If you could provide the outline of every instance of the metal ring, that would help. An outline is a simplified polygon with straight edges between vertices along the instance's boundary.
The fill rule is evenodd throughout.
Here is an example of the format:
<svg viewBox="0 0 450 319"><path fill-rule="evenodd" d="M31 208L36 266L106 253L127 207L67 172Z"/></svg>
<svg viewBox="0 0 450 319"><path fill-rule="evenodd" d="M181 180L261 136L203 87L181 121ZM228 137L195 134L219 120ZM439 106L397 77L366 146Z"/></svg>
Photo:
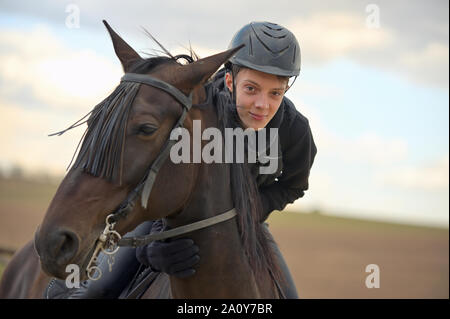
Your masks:
<svg viewBox="0 0 450 319"><path fill-rule="evenodd" d="M102 248L102 252L107 255L112 255L116 253L117 253L118 249L119 251L120 246L116 246L114 250L108 250L108 248Z"/></svg>
<svg viewBox="0 0 450 319"><path fill-rule="evenodd" d="M107 225L111 225L111 226L115 224L115 222L110 223L108 220L109 220L109 219L114 217L114 214L109 214L106 218L106 223Z"/></svg>
<svg viewBox="0 0 450 319"><path fill-rule="evenodd" d="M108 236L111 235L118 237L116 241L113 241L115 245L114 244L115 248L112 250L108 249L108 247L102 247L102 252L108 255L112 255L116 253L119 250L120 246L117 246L118 241L122 238L120 234L116 231L112 230L108 232Z"/></svg>
<svg viewBox="0 0 450 319"><path fill-rule="evenodd" d="M101 270L98 266L92 266L88 269L86 269L87 275L89 279L95 281L100 279L102 275L102 271ZM98 272L98 276L97 277L93 276L92 277L90 273L94 270L94 274Z"/></svg>

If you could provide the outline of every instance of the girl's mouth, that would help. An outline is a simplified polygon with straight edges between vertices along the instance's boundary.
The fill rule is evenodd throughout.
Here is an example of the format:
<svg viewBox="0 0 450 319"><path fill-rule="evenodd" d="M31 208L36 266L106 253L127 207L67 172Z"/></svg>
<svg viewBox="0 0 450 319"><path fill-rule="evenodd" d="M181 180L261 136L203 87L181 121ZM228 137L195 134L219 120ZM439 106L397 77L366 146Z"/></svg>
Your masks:
<svg viewBox="0 0 450 319"><path fill-rule="evenodd" d="M261 115L255 114L251 112L249 112L250 116L255 120L260 121L264 120L267 116L268 115Z"/></svg>

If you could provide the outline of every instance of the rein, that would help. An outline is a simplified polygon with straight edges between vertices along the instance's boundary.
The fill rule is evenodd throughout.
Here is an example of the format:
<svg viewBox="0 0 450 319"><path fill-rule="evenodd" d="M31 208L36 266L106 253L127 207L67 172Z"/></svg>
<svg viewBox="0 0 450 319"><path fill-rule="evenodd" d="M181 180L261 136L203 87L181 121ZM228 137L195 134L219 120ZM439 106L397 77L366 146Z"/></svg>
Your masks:
<svg viewBox="0 0 450 319"><path fill-rule="evenodd" d="M166 160L175 141L170 139L167 139L159 154L147 171L142 180L129 194L113 213L107 216L106 221L106 226L102 233L98 239L91 258L86 268L87 276L92 280L97 280L102 276L101 271L98 267L98 256L101 251L110 256L108 261L110 270L114 261L114 255L120 247L137 247L146 245L153 241L166 239L202 229L230 219L237 215L234 208L226 212L213 217L158 233L145 236L133 237L126 237L122 238L120 234L114 230L115 224L121 219L125 218L133 209L140 194L141 197L141 204L143 208L147 208L148 200L157 175L160 169ZM188 112L192 106L192 92L188 97L178 89L170 84L147 75L132 73L127 73L121 78L121 82L133 82L148 85L163 90L177 100L183 107L183 111L180 117L172 129L181 128ZM99 275L94 277L95 272Z"/></svg>

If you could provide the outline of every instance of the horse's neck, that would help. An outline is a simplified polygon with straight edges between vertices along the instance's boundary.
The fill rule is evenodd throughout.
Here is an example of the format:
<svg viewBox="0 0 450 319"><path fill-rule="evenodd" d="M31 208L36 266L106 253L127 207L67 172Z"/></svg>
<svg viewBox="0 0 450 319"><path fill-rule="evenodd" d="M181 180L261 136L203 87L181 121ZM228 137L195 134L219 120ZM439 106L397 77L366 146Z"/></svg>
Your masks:
<svg viewBox="0 0 450 319"><path fill-rule="evenodd" d="M196 268L196 275L189 279L181 280L171 277L172 294L176 298L240 298L259 297L257 286L243 250L237 226L236 218L229 220L193 233L189 235L200 248L200 261ZM198 221L225 212L233 207L231 197L228 169L223 169L224 165L215 165L210 164L199 170L197 186L190 200L189 204L177 219L183 219L183 223ZM172 223L179 221L173 220L167 222Z"/></svg>

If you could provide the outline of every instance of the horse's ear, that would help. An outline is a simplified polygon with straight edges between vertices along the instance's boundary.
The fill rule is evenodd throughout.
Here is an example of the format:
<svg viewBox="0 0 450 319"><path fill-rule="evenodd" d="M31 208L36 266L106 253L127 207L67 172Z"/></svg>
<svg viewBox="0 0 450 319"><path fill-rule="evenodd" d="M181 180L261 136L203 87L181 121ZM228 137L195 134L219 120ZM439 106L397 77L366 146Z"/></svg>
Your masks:
<svg viewBox="0 0 450 319"><path fill-rule="evenodd" d="M218 68L236 53L236 52L246 45L243 44L242 45L214 55L198 60L190 64L183 66L183 71L185 72L186 76L190 78L190 82L192 85L191 89L197 85L204 83L208 79L216 72Z"/></svg>
<svg viewBox="0 0 450 319"><path fill-rule="evenodd" d="M115 52L120 61L123 67L125 74L129 70L132 64L141 58L138 53L121 38L110 26L104 19L103 22L109 33L111 37L113 44Z"/></svg>

